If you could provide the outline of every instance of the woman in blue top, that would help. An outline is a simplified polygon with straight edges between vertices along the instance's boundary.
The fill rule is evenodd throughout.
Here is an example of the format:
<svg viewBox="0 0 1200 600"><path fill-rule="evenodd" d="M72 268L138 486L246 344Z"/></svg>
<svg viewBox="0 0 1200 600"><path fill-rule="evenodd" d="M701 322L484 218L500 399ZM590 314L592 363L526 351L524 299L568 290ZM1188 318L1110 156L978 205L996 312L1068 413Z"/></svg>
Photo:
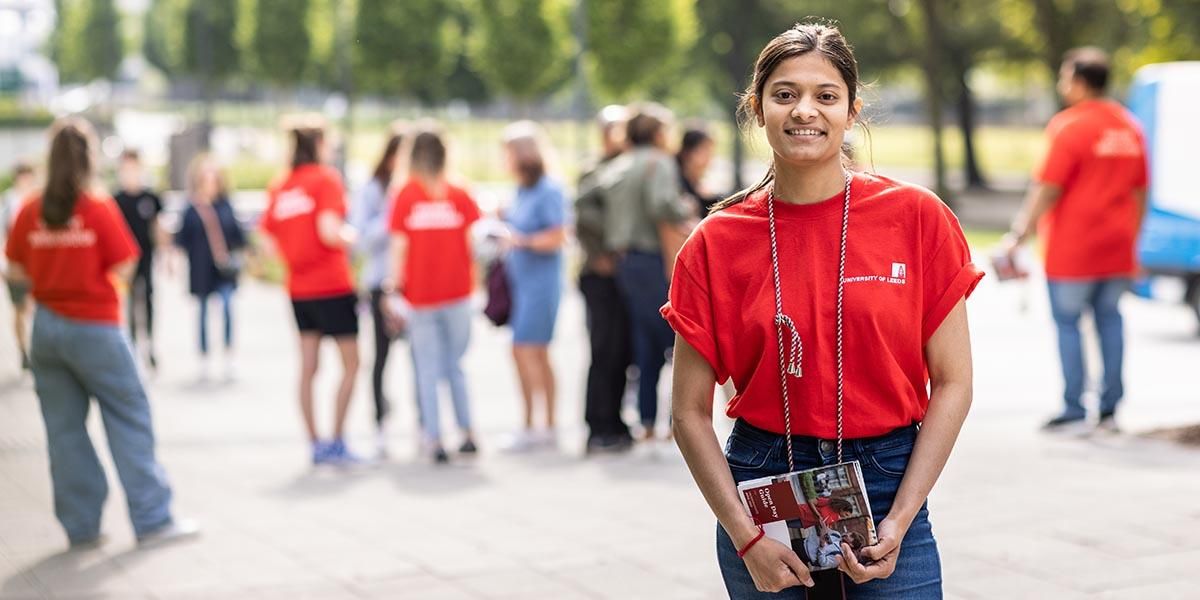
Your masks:
<svg viewBox="0 0 1200 600"><path fill-rule="evenodd" d="M565 197L561 186L546 176L540 129L533 122L523 121L511 125L505 130L504 143L508 167L519 182L515 202L507 212L506 219L512 234L506 269L513 300L510 320L513 330L513 353L524 402L524 429L514 442L512 450L554 445L555 379L547 347L552 339L562 287L562 250L566 237ZM541 397L546 429L539 431L534 428L534 403Z"/></svg>
<svg viewBox="0 0 1200 600"><path fill-rule="evenodd" d="M394 125L383 153L370 179L360 191L351 210L350 223L359 233L356 251L363 259L360 281L369 292L372 318L374 325L374 362L372 372L372 384L377 432L377 448L380 456L386 455L386 442L384 434L384 422L390 407L384 391L384 373L395 332L390 331L382 311L383 283L389 274L390 233L389 228L392 196L389 192L401 146L404 140L401 125Z"/></svg>
<svg viewBox="0 0 1200 600"><path fill-rule="evenodd" d="M199 308L198 317L200 361L199 379L203 381L208 379L208 351L207 318L208 298L215 293L221 300L224 322L224 376L227 381L233 378L233 348L232 299L240 269L239 253L246 245L245 235L229 201L227 187L221 167L209 156L201 155L192 162L189 173L189 203L174 241L188 257L190 293L197 298Z"/></svg>

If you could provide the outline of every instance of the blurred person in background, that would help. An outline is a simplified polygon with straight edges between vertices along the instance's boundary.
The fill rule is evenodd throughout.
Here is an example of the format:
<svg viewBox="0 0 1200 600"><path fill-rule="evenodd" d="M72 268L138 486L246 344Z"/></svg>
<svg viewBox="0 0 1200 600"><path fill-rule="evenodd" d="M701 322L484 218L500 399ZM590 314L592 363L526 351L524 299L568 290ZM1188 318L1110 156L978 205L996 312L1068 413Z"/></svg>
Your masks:
<svg viewBox="0 0 1200 600"><path fill-rule="evenodd" d="M715 142L708 132L701 127L693 126L684 131L676 158L682 192L695 204L698 218L705 218L712 206L721 200L721 195L712 194L704 187L703 181L710 165L715 151Z"/></svg>
<svg viewBox="0 0 1200 600"><path fill-rule="evenodd" d="M355 230L345 222L347 211L341 178L335 170L325 164L329 154L329 144L323 119L312 116L295 119L288 129L293 145L291 169L269 187L267 207L262 217L261 229L272 238L287 268L287 285L300 338L301 365L299 383L299 399L304 422L311 445L313 465L354 463L358 459L347 449L344 439L344 427L359 364L357 303L348 252L356 240ZM337 390L332 437L324 440L319 434L314 415L313 383L318 369L321 340L326 337L333 338L340 356L342 369L341 380Z"/></svg>
<svg viewBox="0 0 1200 600"><path fill-rule="evenodd" d="M390 243L389 219L391 208L390 187L395 175L405 137L402 124L395 123L386 142L383 153L376 165L371 177L357 195L351 213L351 223L359 233L356 251L363 259L360 283L368 292L373 325L374 353L372 372L372 390L375 410L374 417L377 434L377 452L380 457L387 456L384 426L390 407L385 391L384 376L392 342L396 337L396 332L389 327L382 310L384 294L383 283L388 279Z"/></svg>
<svg viewBox="0 0 1200 600"><path fill-rule="evenodd" d="M86 426L92 396L96 398L112 458L125 494L129 513L139 544L147 545L197 534L196 523L172 516L172 493L164 470L155 457L155 442L149 404L130 344L121 330L119 287L129 281L137 269L138 248L112 199L94 187L96 141L92 126L80 118L62 118L53 125L45 189L26 204L19 213L6 246L10 279L30 282L38 307L33 326L30 355L35 385L46 428L55 511L73 548L97 546L102 540L100 526L108 484Z"/></svg>
<svg viewBox="0 0 1200 600"><path fill-rule="evenodd" d="M1036 224L1045 243L1045 267L1052 314L1056 327L1064 383L1063 410L1044 424L1043 431L1082 435L1093 430L1116 432L1115 412L1124 394L1122 375L1124 350L1123 320L1118 303L1137 273L1136 242L1146 208L1148 177L1145 142L1138 124L1122 105L1105 97L1110 71L1108 55L1097 48L1078 48L1067 53L1062 64L1057 88L1067 106L1046 125L1049 149L1011 229L1001 244L1012 261L1017 248L1032 234ZM1090 310L1094 319L1102 357L1103 377L1095 423L1089 422L1082 398L1087 378L1079 322L1084 312Z"/></svg>
<svg viewBox="0 0 1200 600"><path fill-rule="evenodd" d="M147 364L153 369L157 367L157 363L153 340L153 262L155 247L161 234L159 216L163 210L163 204L159 196L146 185L144 170L139 152L133 149L126 149L120 156L117 172L119 188L115 199L125 220L139 247L140 257L131 287L131 293L128 304L128 324L130 336L136 350L139 327L143 329Z"/></svg>
<svg viewBox="0 0 1200 600"><path fill-rule="evenodd" d="M602 154L599 160L581 176L578 186L579 193L575 203L576 221L576 235L584 255L578 284L584 298L590 346L590 361L586 385L585 418L589 431L586 446L587 453L622 451L631 448L632 438L628 426L622 419L621 411L627 383L627 371L632 362L631 334L628 313L615 279L617 256L608 249L605 222L604 174L606 166L625 150L625 130L628 112L624 106L610 105L598 112L597 121L601 136Z"/></svg>
<svg viewBox="0 0 1200 600"><path fill-rule="evenodd" d="M504 216L511 232L505 268L512 295L510 324L513 332L513 355L523 399L524 430L514 439L511 450L556 446L555 419L556 381L548 350L554 331L562 291L563 249L567 233L566 199L562 186L546 174L545 136L534 122L520 121L505 128L503 142L508 170L518 181L515 201ZM546 428L538 430L535 425L535 407L540 402Z"/></svg>
<svg viewBox="0 0 1200 600"><path fill-rule="evenodd" d="M240 254L246 245L245 235L229 200L225 176L219 164L209 154L195 157L189 168L188 181L189 204L182 217L180 227L175 236L175 243L187 256L189 268L189 290L198 302L199 381L208 381L210 369L207 318L210 295L216 294L221 302L224 330L223 376L227 382L234 378L233 325L232 300L241 268Z"/></svg>
<svg viewBox="0 0 1200 600"><path fill-rule="evenodd" d="M464 189L449 182L446 177L446 146L441 133L427 129L414 134L409 163L409 178L394 197L389 227L392 233L391 280L384 283L385 293L400 293L409 308L407 316L396 313L397 303L385 299L381 307L388 321L404 323L408 331L423 434L422 451L438 465L450 461L442 440L438 395L439 383L448 383L461 438L459 454L475 455L477 448L472 428L469 393L461 362L469 346L473 313L470 301L473 284L473 261L469 234L471 225L480 219L481 213L475 201Z"/></svg>
<svg viewBox="0 0 1200 600"><path fill-rule="evenodd" d="M36 193L36 175L32 166L22 161L15 166L12 177L12 184L3 197L3 205L0 209L4 235L6 240L20 210L32 194ZM6 282L13 309L13 321L14 333L20 354L20 365L23 370L28 370L30 366L28 354L28 324L34 303L28 301L29 287L28 282L9 279ZM6 262L3 267L7 269Z"/></svg>
<svg viewBox="0 0 1200 600"><path fill-rule="evenodd" d="M695 207L682 195L676 161L667 148L668 127L673 117L668 110L658 104L647 104L633 108L625 130L630 149L610 162L603 177L612 177L612 182L605 192L605 232L609 249L620 257L616 266L616 280L630 317L634 357L639 372L638 401L644 440L654 440L658 408L658 382L674 340L672 329L658 312L667 299L668 280L677 254L695 217Z"/></svg>

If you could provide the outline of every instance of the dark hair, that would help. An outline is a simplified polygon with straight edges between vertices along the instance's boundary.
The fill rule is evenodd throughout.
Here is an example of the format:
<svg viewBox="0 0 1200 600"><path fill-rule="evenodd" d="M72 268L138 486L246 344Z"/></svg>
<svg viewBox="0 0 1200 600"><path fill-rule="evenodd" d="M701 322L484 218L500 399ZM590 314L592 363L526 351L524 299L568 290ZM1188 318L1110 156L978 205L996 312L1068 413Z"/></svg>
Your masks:
<svg viewBox="0 0 1200 600"><path fill-rule="evenodd" d="M863 536L856 532L850 531L842 534L842 541L849 545L853 551L857 551L866 545Z"/></svg>
<svg viewBox="0 0 1200 600"><path fill-rule="evenodd" d="M404 134L398 127L393 127L392 132L388 140L383 153L373 172L372 178L381 185L385 187L391 182L395 166L395 159L404 140Z"/></svg>
<svg viewBox="0 0 1200 600"><path fill-rule="evenodd" d="M123 150L120 156L120 160L123 161L140 162L140 154L138 150L133 148L128 148Z"/></svg>
<svg viewBox="0 0 1200 600"><path fill-rule="evenodd" d="M299 127L291 129L294 147L292 162L293 169L306 165L320 163L319 150L320 142L324 139L324 129L319 127Z"/></svg>
<svg viewBox="0 0 1200 600"><path fill-rule="evenodd" d="M852 48L836 26L819 23L797 23L771 40L759 54L754 67L753 79L741 96L738 107L739 121L746 130L761 112L761 101L767 81L776 68L785 60L815 51L829 61L839 72L848 89L849 110L853 113L858 94L859 81L858 66ZM768 186L775 179L775 167L772 161L763 180L736 193L713 206L710 212L715 212L739 203L751 194Z"/></svg>
<svg viewBox="0 0 1200 600"><path fill-rule="evenodd" d="M93 151L95 135L92 126L85 120L75 117L64 117L55 122L51 129L52 133L47 171L47 180L42 199L42 218L50 228L60 228L65 226L73 214L80 195L93 175L94 163Z"/></svg>
<svg viewBox="0 0 1200 600"><path fill-rule="evenodd" d="M412 170L427 174L438 175L445 170L447 150L441 135L434 130L428 129L417 133L413 141L411 153L410 166Z"/></svg>
<svg viewBox="0 0 1200 600"><path fill-rule="evenodd" d="M1064 54L1063 63L1070 66L1074 77L1081 79L1093 92L1104 92L1107 88L1110 72L1109 60L1107 54L1102 50L1096 47L1081 47L1070 50Z"/></svg>
<svg viewBox="0 0 1200 600"><path fill-rule="evenodd" d="M844 498L831 498L829 504L831 508L838 512L854 512L854 505Z"/></svg>
<svg viewBox="0 0 1200 600"><path fill-rule="evenodd" d="M645 103L630 107L631 115L626 125L626 138L631 146L636 147L652 145L658 135L672 119L672 115L668 109L656 103Z"/></svg>
<svg viewBox="0 0 1200 600"><path fill-rule="evenodd" d="M12 177L15 179L25 175L34 175L34 168L30 163L23 161L18 161L13 169Z"/></svg>

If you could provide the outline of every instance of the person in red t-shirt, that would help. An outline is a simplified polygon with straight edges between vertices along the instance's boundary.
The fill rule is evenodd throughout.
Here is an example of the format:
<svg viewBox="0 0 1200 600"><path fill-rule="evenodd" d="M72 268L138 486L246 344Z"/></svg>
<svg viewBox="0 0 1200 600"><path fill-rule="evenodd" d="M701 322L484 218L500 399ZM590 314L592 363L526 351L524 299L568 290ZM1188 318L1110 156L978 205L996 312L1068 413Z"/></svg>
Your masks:
<svg viewBox="0 0 1200 600"><path fill-rule="evenodd" d="M718 560L731 598L814 583L808 569L790 547L763 536L738 498L735 482L854 460L859 461L877 524L878 543L862 550L863 563L846 547L838 565L853 581L852 597L941 597L939 558L924 503L949 456L971 401L971 363L965 300L983 275L972 263L962 230L952 212L929 190L875 175L847 172L841 148L860 111L857 64L846 41L835 27L800 23L773 39L758 57L752 83L743 96L742 114L764 130L775 159L763 181L721 202L687 239L676 261L664 315L676 333L672 416L677 441L696 481L718 519ZM725 411L736 420L723 457L712 426L714 384L731 378L737 391Z"/></svg>
<svg viewBox="0 0 1200 600"><path fill-rule="evenodd" d="M289 129L294 143L292 169L268 189L269 200L261 221L261 229L273 239L277 250L287 267L287 286L300 336L301 367L300 380L300 404L312 451L313 465L353 462L357 460L347 449L342 435L359 365L357 306L348 253L356 238L355 230L345 222L347 211L341 179L337 172L324 164L328 149L323 121L316 118L301 119ZM318 435L313 406L313 381L317 372L320 343L326 335L334 339L341 357L342 377L337 393L333 438L326 442Z"/></svg>
<svg viewBox="0 0 1200 600"><path fill-rule="evenodd" d="M397 193L393 202L390 223L392 235L392 279L383 284L389 295L383 299L383 309L390 322L404 321L409 334L423 434L423 448L437 464L450 460L442 444L438 403L438 384L444 380L449 385L457 422L461 432L460 454L474 454L477 450L472 431L467 381L460 362L469 345L472 311L470 301L474 278L471 245L469 237L470 226L482 217L478 206L466 191L445 180L446 148L440 133L421 130L413 139L410 162L410 178ZM396 305L409 306L408 314L399 314ZM394 295L398 290L404 297L399 303Z"/></svg>
<svg viewBox="0 0 1200 600"><path fill-rule="evenodd" d="M54 124L45 189L25 203L12 228L5 251L10 264L8 278L29 283L38 306L33 325L30 351L31 367L45 423L56 514L73 548L99 544L102 509L107 493L107 479L85 427L91 398L95 397L103 419L109 447L125 491L130 517L140 545L197 534L196 523L171 516L172 493L162 468L155 458L154 434L148 401L131 348L121 329L119 287L124 289L135 273L139 250L112 197L92 190L95 141L91 125L81 119L67 117Z"/></svg>
<svg viewBox="0 0 1200 600"><path fill-rule="evenodd" d="M1098 334L1103 365L1103 384L1095 429L1116 431L1115 412L1124 392L1122 377L1124 337L1119 301L1138 269L1135 256L1137 237L1146 208L1147 156L1143 134L1133 117L1121 105L1104 97L1109 74L1107 54L1095 48L1082 48L1066 53L1057 87L1067 106L1047 124L1048 153L1002 247L1010 256L1032 231L1035 222L1045 245L1045 269L1065 385L1063 412L1046 422L1042 429L1049 432L1086 433L1093 429L1081 400L1086 378L1081 337L1078 323L1085 310L1091 309Z"/></svg>

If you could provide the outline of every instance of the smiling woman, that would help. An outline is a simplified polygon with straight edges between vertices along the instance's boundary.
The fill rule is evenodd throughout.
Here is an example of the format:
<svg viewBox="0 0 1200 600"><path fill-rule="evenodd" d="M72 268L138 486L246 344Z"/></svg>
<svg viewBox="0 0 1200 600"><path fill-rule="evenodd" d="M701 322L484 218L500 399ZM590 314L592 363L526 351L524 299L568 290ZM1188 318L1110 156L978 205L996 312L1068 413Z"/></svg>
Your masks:
<svg viewBox="0 0 1200 600"><path fill-rule="evenodd" d="M859 551L843 542L838 567L852 580L817 578L823 591L852 598L941 598L941 568L925 502L953 447L971 400L971 357L964 301L983 275L971 262L965 238L954 214L929 190L876 175L849 171L840 149L862 109L856 60L838 29L822 24L799 24L775 37L761 52L740 107L745 122L763 129L774 159L762 181L728 198L696 229L678 255L664 316L676 332L672 425L691 472L720 523L717 529L718 560L730 597L747 598L787 590L782 597L805 597L799 586L816 582L793 548L765 537L738 498L736 482L850 461L860 462L880 541ZM737 391L725 410L736 422L723 456L712 427L713 385L731 378ZM737 457L762 457L752 464Z"/></svg>

